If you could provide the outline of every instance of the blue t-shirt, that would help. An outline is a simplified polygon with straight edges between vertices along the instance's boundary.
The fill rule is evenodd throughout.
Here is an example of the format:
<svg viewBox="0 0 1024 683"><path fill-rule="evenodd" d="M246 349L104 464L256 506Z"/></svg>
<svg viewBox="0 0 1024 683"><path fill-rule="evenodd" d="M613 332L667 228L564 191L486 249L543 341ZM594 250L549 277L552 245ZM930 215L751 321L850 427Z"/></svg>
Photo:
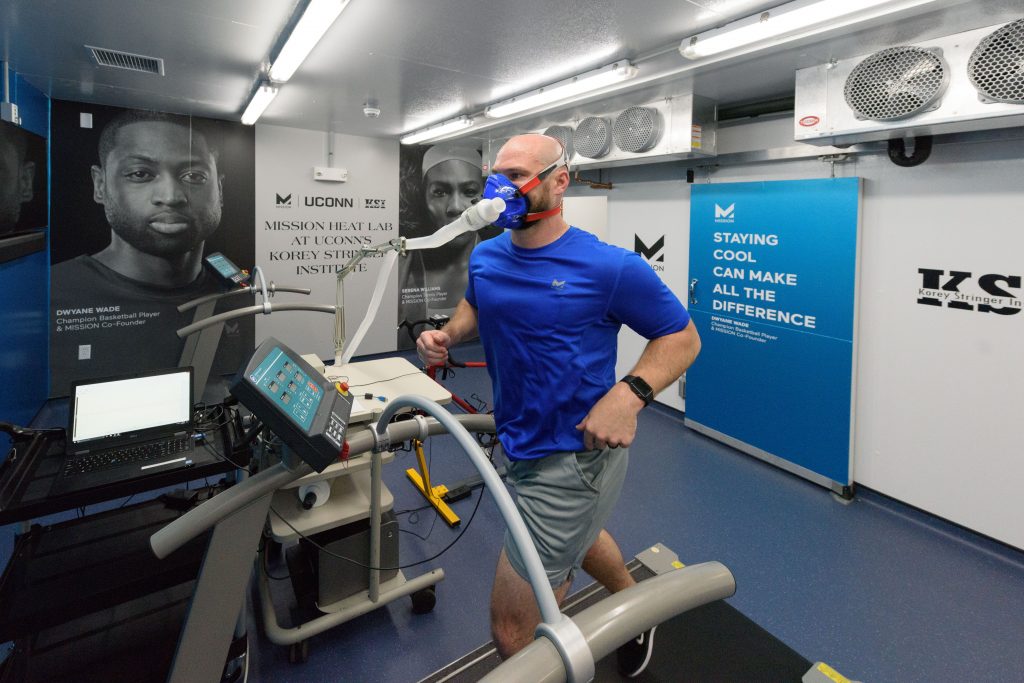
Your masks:
<svg viewBox="0 0 1024 683"><path fill-rule="evenodd" d="M649 340L685 329L690 317L680 301L637 254L602 242L587 232L571 226L557 241L538 249L524 249L512 244L509 232L480 244L471 254L466 300L477 309L480 335L494 389L496 430L509 459L536 459L558 451L583 450L582 433L574 428L616 381L617 334L623 323Z"/></svg>

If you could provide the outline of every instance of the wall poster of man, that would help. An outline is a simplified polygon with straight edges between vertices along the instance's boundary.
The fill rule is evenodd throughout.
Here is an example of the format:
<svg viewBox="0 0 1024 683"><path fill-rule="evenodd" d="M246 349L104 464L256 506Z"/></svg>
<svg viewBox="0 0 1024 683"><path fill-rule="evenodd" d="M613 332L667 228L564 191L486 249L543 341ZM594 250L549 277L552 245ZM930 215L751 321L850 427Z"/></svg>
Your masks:
<svg viewBox="0 0 1024 683"><path fill-rule="evenodd" d="M484 183L481 152L475 144L463 142L442 143L434 145L401 145L400 154L399 235L409 239L429 235L456 219L464 210L481 197ZM409 349L415 346L403 322L416 323L436 314L450 315L465 294L469 257L474 247L481 241L500 234L500 229L490 226L479 231L465 234L438 248L410 252L399 260L398 348ZM417 326L413 334L417 334L425 328Z"/></svg>
<svg viewBox="0 0 1024 683"><path fill-rule="evenodd" d="M53 101L51 117L52 188L51 247L51 396L67 395L71 381L178 366L185 343L174 332L193 321L194 311L178 312L177 305L224 288L202 263L204 255L219 251L245 269L254 260L254 136L252 128L237 123L163 113ZM253 318L244 318L225 325L211 373L211 384L217 386L216 377L236 372L253 347ZM253 304L248 296L235 296L219 303L216 312Z"/></svg>
<svg viewBox="0 0 1024 683"><path fill-rule="evenodd" d="M0 120L0 239L13 233L45 227L47 223L46 146L46 139L10 122Z"/></svg>

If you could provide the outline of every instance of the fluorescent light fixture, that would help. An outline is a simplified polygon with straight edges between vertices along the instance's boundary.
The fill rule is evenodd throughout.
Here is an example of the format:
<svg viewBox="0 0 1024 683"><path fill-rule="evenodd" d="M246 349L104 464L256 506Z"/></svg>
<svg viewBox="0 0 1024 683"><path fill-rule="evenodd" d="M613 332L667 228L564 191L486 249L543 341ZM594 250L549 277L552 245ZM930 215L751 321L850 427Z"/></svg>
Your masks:
<svg viewBox="0 0 1024 683"><path fill-rule="evenodd" d="M834 24L855 14L862 14L879 6L895 3L891 0L798 0L771 10L729 24L719 29L715 29L684 40L679 47L680 54L689 59L697 59L739 48L750 46L769 39L790 37L797 32L821 27L826 24Z"/></svg>
<svg viewBox="0 0 1024 683"><path fill-rule="evenodd" d="M573 100L584 94L633 78L638 74L638 68L627 62L618 62L535 90L487 107L484 114L489 118L503 118L553 103Z"/></svg>
<svg viewBox="0 0 1024 683"><path fill-rule="evenodd" d="M285 82L290 78L348 4L349 0L311 0L270 67L269 74L270 79L275 82Z"/></svg>
<svg viewBox="0 0 1024 683"><path fill-rule="evenodd" d="M402 144L415 144L421 142L432 141L458 132L473 125L475 121L471 118L463 116L444 123L408 134L399 139Z"/></svg>
<svg viewBox="0 0 1024 683"><path fill-rule="evenodd" d="M259 87L253 95L241 118L241 122L246 125L252 125L257 121L267 107L277 95L278 89L268 85L264 85Z"/></svg>

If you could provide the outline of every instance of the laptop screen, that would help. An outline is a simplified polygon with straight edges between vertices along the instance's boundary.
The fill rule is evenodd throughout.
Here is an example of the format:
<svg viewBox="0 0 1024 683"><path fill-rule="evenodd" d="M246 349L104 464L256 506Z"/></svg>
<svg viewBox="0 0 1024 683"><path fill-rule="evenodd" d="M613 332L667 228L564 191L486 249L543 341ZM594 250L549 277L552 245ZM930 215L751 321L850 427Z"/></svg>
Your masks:
<svg viewBox="0 0 1024 683"><path fill-rule="evenodd" d="M122 378L77 383L72 392L71 421L71 441L76 444L162 427L171 427L189 424L191 411L191 368L180 368L167 372Z"/></svg>

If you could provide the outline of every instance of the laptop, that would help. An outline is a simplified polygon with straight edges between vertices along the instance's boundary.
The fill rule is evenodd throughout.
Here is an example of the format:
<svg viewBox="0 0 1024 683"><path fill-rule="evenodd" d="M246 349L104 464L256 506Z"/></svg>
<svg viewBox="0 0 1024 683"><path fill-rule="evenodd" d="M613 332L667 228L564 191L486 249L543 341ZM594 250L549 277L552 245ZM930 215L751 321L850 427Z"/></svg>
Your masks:
<svg viewBox="0 0 1024 683"><path fill-rule="evenodd" d="M78 380L72 384L65 456L49 495L67 493L193 466L195 457L193 409L193 369L186 367L100 379Z"/></svg>

